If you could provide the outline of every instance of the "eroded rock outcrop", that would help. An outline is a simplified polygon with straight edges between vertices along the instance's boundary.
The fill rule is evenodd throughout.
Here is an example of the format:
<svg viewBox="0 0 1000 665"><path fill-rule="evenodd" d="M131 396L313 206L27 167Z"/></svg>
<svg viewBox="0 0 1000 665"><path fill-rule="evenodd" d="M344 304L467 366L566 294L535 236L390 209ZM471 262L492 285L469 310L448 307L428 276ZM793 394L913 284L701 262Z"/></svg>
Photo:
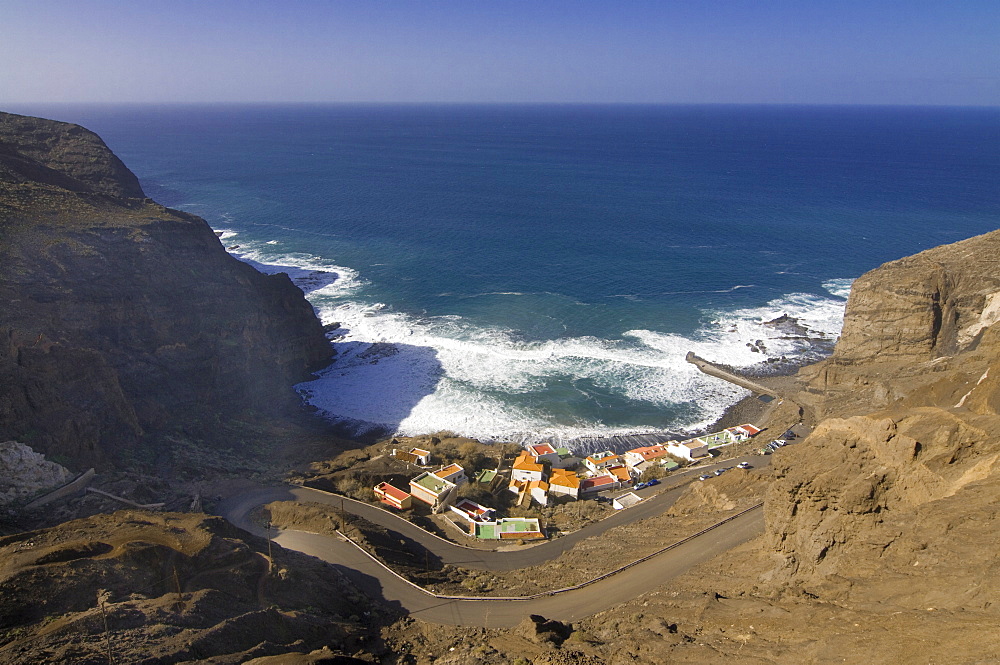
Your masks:
<svg viewBox="0 0 1000 665"><path fill-rule="evenodd" d="M106 466L154 459L163 440L149 446L152 433L179 432L210 442L218 431L221 416L275 413L297 405L291 386L327 361L331 350L311 306L285 274L267 276L228 255L204 219L163 207L144 197L137 180L94 134L74 125L0 113L0 302L6 304L0 312L0 437L21 440L46 455L59 455L79 466Z"/></svg>
<svg viewBox="0 0 1000 665"><path fill-rule="evenodd" d="M1000 514L1000 334L996 310L1000 280L1000 232L995 232L887 264L859 279L849 300L843 335L832 358L799 373L807 385L807 402L818 414L826 416L802 445L782 450L773 457L776 477L767 498L768 543L778 561L774 581L795 586L826 600L876 605L895 604L905 608L988 609L1000 603L999 563L994 536Z"/></svg>
<svg viewBox="0 0 1000 665"><path fill-rule="evenodd" d="M799 373L806 386L806 404L814 408L819 416L869 412L874 408L881 408L907 396L927 383L926 376L946 374L953 366L949 361L977 347L984 333L1000 319L1000 230L959 242L931 249L913 256L888 263L862 276L853 284L841 337L830 359L804 369Z"/></svg>

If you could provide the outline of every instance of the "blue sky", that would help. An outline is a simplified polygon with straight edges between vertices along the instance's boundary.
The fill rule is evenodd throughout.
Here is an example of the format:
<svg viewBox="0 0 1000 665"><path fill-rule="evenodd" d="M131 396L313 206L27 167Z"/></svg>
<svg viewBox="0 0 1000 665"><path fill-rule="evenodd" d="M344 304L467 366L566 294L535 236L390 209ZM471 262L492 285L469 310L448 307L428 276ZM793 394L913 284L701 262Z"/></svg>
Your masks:
<svg viewBox="0 0 1000 665"><path fill-rule="evenodd" d="M0 103L75 102L547 102L903 104L1000 105L1000 0L746 0L607 0L598 2L587 0L197 0L0 0Z"/></svg>

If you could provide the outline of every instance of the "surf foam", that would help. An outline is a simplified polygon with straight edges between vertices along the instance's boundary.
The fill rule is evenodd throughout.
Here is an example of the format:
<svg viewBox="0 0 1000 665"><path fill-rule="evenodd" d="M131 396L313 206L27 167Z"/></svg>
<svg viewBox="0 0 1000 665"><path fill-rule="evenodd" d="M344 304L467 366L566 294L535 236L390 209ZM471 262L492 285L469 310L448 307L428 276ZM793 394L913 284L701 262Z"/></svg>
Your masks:
<svg viewBox="0 0 1000 665"><path fill-rule="evenodd" d="M333 340L338 354L334 363L312 380L296 386L304 398L331 419L345 423L357 430L412 435L446 431L483 440L529 441L644 433L662 429L693 431L710 425L731 405L748 394L745 390L706 376L684 360L687 351L735 367L749 367L775 357L800 358L814 352L816 342L833 342L840 329L850 280L832 280L823 285L831 295L793 294L752 309L706 312L707 323L692 337L649 330L626 330L619 339L579 337L536 342L524 341L515 329L479 327L458 316L419 317L395 311L383 304L363 302L360 295L366 283L356 271L308 254L280 254L280 245L243 244L234 254L266 273L286 272L307 293L323 323L341 323ZM623 424L615 427L562 408L568 386L582 399L601 400L608 396L677 414L659 427ZM768 324L784 315L786 324ZM553 397L553 386L560 387L559 397Z"/></svg>

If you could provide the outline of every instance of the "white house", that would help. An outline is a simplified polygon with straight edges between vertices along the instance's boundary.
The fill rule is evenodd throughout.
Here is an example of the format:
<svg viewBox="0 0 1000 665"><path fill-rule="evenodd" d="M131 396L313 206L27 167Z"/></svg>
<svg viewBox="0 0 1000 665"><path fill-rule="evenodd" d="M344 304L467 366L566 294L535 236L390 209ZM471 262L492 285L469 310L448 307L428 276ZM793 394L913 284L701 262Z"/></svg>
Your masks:
<svg viewBox="0 0 1000 665"><path fill-rule="evenodd" d="M598 473L608 467L617 465L621 463L621 457L611 451L601 451L590 455L584 461L585 466L594 473Z"/></svg>
<svg viewBox="0 0 1000 665"><path fill-rule="evenodd" d="M665 445L660 444L650 446L642 447L630 450L624 453L624 461L627 466L634 469L644 462L648 462L665 457L668 453Z"/></svg>
<svg viewBox="0 0 1000 665"><path fill-rule="evenodd" d="M692 460L710 455L708 449L708 445L696 439L682 442L670 442L667 446L667 453L685 459Z"/></svg>
<svg viewBox="0 0 1000 665"><path fill-rule="evenodd" d="M456 463L454 463L433 472L433 475L453 483L459 486L468 482L464 468Z"/></svg>
<svg viewBox="0 0 1000 665"><path fill-rule="evenodd" d="M529 445L527 449L536 463L547 463L551 465L557 465L560 461L560 456L554 447L547 443Z"/></svg>
<svg viewBox="0 0 1000 665"><path fill-rule="evenodd" d="M522 451L512 466L512 481L523 481L527 482L536 481L540 481L545 479L545 470L543 465L536 462L528 451Z"/></svg>
<svg viewBox="0 0 1000 665"><path fill-rule="evenodd" d="M552 473L549 479L549 493L553 495L567 495L578 499L580 488L581 479L573 472L562 469L553 469Z"/></svg>
<svg viewBox="0 0 1000 665"><path fill-rule="evenodd" d="M547 505L547 497L549 489L549 483L543 480L536 481L532 481L528 483L528 491L530 494L532 500L543 506Z"/></svg>
<svg viewBox="0 0 1000 665"><path fill-rule="evenodd" d="M436 510L440 507L447 504L452 492L457 488L456 484L429 472L424 472L410 480L410 493L412 497L429 505Z"/></svg>

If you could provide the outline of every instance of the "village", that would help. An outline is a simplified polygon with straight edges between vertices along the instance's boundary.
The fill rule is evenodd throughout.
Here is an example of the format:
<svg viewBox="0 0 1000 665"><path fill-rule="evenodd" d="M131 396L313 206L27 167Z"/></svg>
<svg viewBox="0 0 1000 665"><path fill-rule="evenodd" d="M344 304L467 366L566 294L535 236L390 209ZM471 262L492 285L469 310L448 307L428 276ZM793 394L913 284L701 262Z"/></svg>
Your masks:
<svg viewBox="0 0 1000 665"><path fill-rule="evenodd" d="M390 509L408 511L422 505L434 515L446 515L467 537L485 541L496 540L532 541L547 538L546 531L538 517L502 516L502 509L481 504L489 497L504 500L492 502L522 509L580 500L594 499L610 503L614 509L625 509L643 500L632 490L610 499L609 494L622 489L637 489L658 484L659 479L674 471L710 458L714 449L748 440L760 432L756 426L745 424L681 441L672 441L634 448L621 453L605 450L578 457L567 448L544 443L526 445L509 465L474 471L471 479L463 465L453 462L435 468L430 450L417 447L393 448L388 456L422 470L410 479L405 490L386 480L372 487L374 498ZM477 488L478 502L462 491L463 486Z"/></svg>

